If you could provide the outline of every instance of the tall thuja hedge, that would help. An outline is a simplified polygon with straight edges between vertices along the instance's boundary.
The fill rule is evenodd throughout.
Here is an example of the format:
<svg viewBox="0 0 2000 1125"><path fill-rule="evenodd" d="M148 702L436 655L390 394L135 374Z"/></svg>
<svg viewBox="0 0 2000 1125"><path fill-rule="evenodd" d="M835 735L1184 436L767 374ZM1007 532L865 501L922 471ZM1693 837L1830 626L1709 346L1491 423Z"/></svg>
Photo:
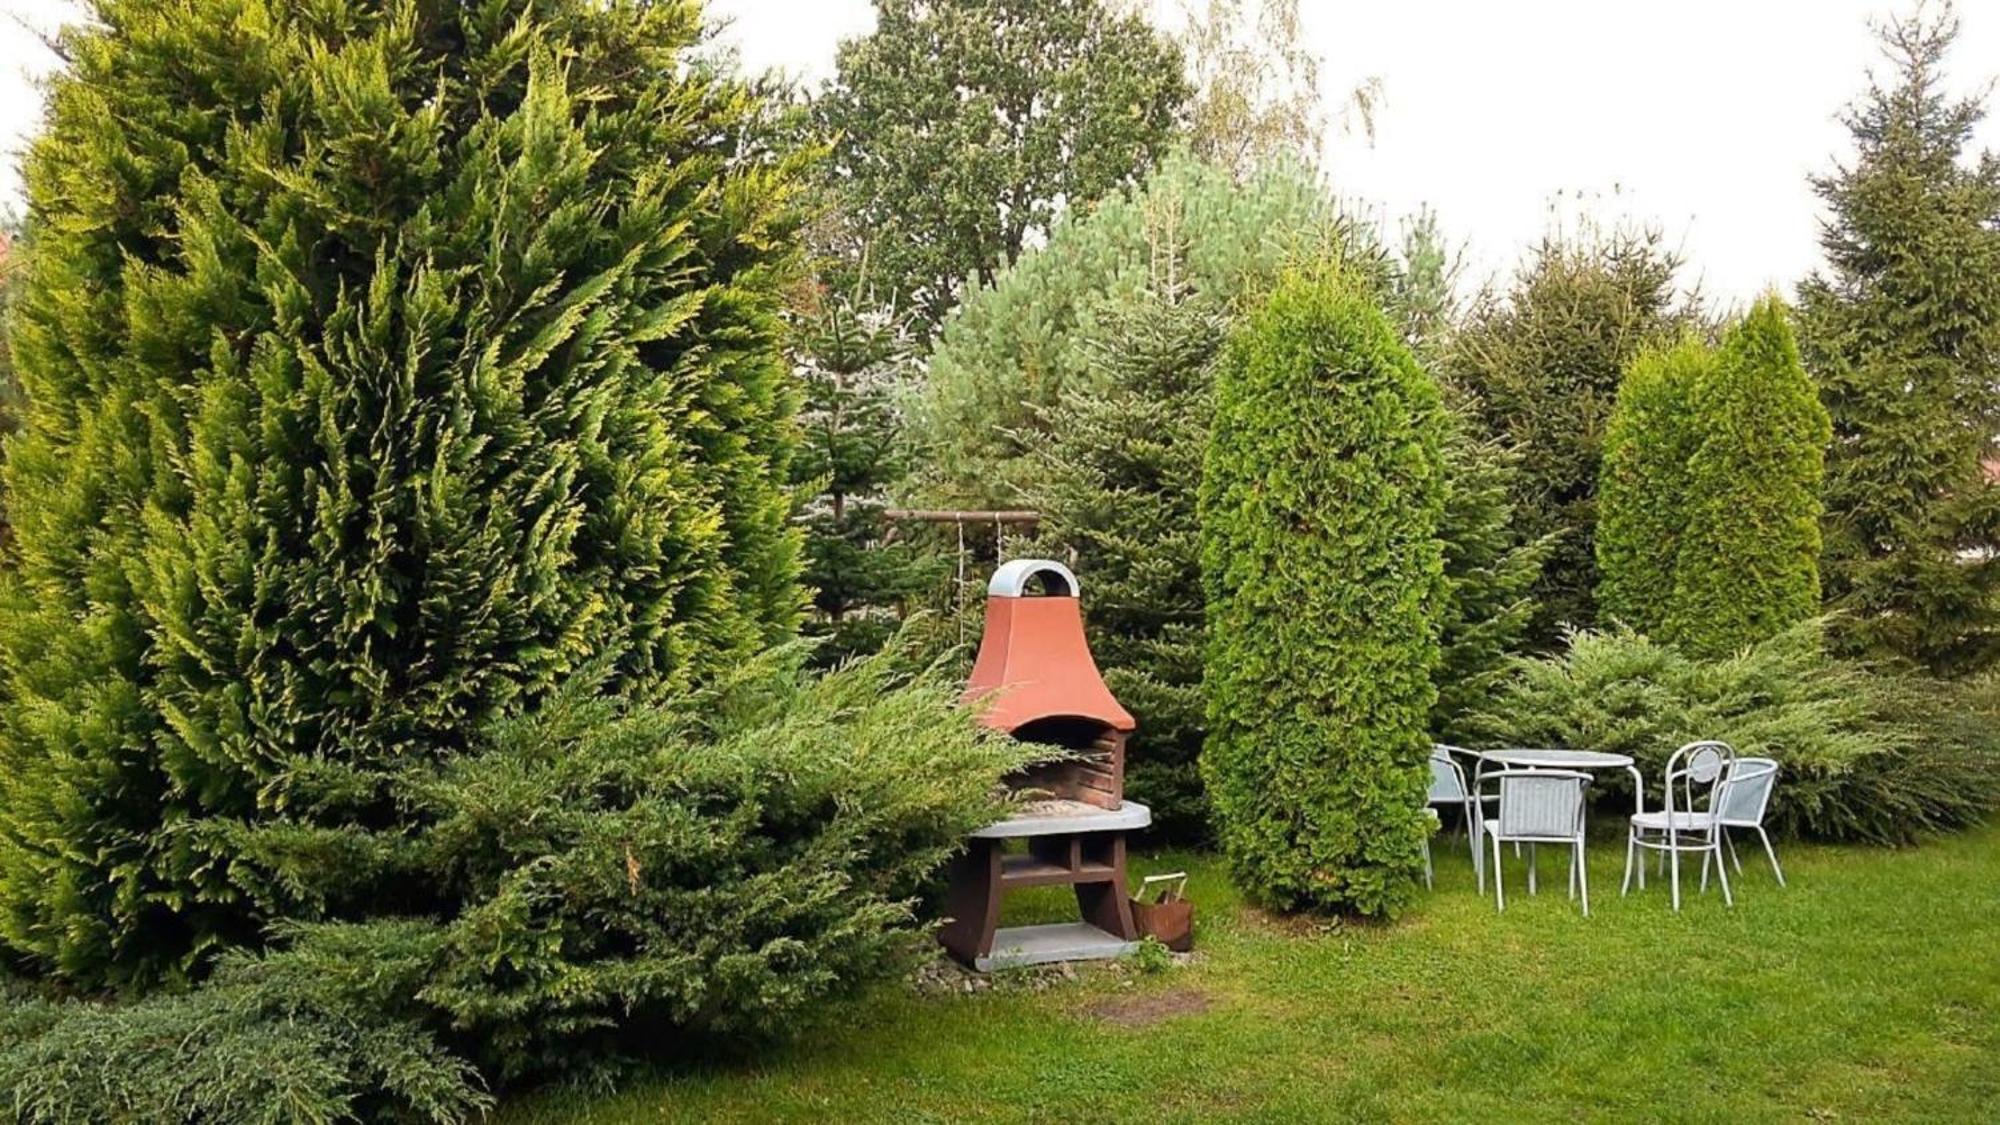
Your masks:
<svg viewBox="0 0 2000 1125"><path fill-rule="evenodd" d="M1415 361L1365 287L1325 274L1288 276L1233 333L1217 368L1215 416L1200 496L1203 572L1209 628L1206 673L1208 735L1201 766L1231 870L1255 898L1275 906L1393 913L1409 900L1422 869L1429 741L1426 734L1444 583L1438 533L1444 498L1440 449L1445 425L1440 389Z"/></svg>
<svg viewBox="0 0 2000 1125"><path fill-rule="evenodd" d="M1687 466L1685 520L1676 553L1671 601L1661 635L1695 656L1719 656L1765 638L1819 612L1820 493L1831 426L1814 385L1802 366L1787 309L1775 295L1764 299L1726 333L1711 375L1695 389L1695 423L1703 439Z"/></svg>
<svg viewBox="0 0 2000 1125"><path fill-rule="evenodd" d="M5 471L16 538L0 616L0 933L15 950L86 985L195 973L221 946L258 942L272 920L439 908L439 880L388 845L420 831L397 779L463 745L471 728L534 703L588 659L608 663L607 689L646 699L699 682L796 626L797 534L786 526L791 390L774 342L779 288L790 272L791 169L746 143L757 99L690 60L701 22L694 3L268 4L253 0L100 0L92 24L65 37L72 66L51 85L47 131L27 156L27 190L40 235L12 337L29 404Z"/></svg>
<svg viewBox="0 0 2000 1125"><path fill-rule="evenodd" d="M1695 409L1696 392L1712 377L1716 354L1708 344L1690 333L1671 345L1648 348L1627 364L1606 429L1598 493L1599 521L1595 548L1600 579L1596 595L1601 617L1656 637L1667 622L1673 599L1677 555L1686 524L1690 463L1702 443L1703 429Z"/></svg>

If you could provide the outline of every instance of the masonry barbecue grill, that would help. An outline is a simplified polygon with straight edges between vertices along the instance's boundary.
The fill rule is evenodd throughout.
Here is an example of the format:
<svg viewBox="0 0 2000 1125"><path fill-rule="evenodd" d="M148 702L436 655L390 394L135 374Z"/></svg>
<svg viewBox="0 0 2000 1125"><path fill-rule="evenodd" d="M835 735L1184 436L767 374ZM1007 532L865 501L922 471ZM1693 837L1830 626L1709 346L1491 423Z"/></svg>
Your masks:
<svg viewBox="0 0 2000 1125"><path fill-rule="evenodd" d="M939 937L954 957L981 970L1004 966L1121 956L1135 948L1137 934L1126 892L1125 833L1150 824L1150 809L1122 798L1125 748L1136 722L1106 687L1084 637L1077 577L1058 562L1022 558L1002 565L989 580L985 630L963 700L982 707L981 722L1024 740L1061 746L1072 754L1019 775L1011 782L1036 794L1010 818L975 832L951 869L947 921ZM1072 885L1082 920L1072 923L998 929L1001 896L1011 888L1040 885ZM1009 852L1007 840L1025 840L1025 852Z"/></svg>

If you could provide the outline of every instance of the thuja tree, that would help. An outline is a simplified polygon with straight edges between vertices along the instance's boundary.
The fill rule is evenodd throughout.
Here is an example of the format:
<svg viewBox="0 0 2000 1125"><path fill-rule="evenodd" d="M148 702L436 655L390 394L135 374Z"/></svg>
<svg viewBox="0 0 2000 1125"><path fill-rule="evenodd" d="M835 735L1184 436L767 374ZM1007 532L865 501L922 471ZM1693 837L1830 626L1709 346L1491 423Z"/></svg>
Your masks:
<svg viewBox="0 0 2000 1125"><path fill-rule="evenodd" d="M1689 463L1702 444L1704 420L1696 417L1696 392L1711 379L1716 354L1707 343L1690 333L1673 344L1647 348L1627 364L1606 429L1598 496L1599 520L1595 546L1600 579L1597 592L1599 617L1649 635L1660 636L1672 605L1677 557L1687 518Z"/></svg>
<svg viewBox="0 0 2000 1125"><path fill-rule="evenodd" d="M1801 363L1787 308L1773 295L1762 300L1725 335L1711 375L1696 388L1693 400L1701 444L1687 464L1684 526L1677 546L1670 604L1661 631L1665 638L1696 657L1723 657L1818 613L1821 494L1830 422Z"/></svg>
<svg viewBox="0 0 2000 1125"><path fill-rule="evenodd" d="M792 349L804 396L798 418L801 442L794 464L795 481L810 494L805 505L805 580L811 591L813 609L806 631L826 638L816 656L823 666L878 649L898 627L900 603L928 588L935 558L904 541L893 541L883 515L886 498L908 475L909 461L899 402L915 375L909 338L894 315L848 296L822 297L798 315Z"/></svg>
<svg viewBox="0 0 2000 1125"><path fill-rule="evenodd" d="M1836 437L1827 457L1825 534L1826 598L1839 611L1835 634L1852 653L1957 674L1988 666L2000 650L2000 492L1985 475L2000 428L2000 158L1969 150L1985 109L1979 97L1957 99L1945 92L1944 63L1959 27L1947 4L1912 19L1889 22L1880 33L1894 81L1873 85L1846 116L1857 149L1853 162L1813 182L1831 214L1821 239L1828 267L1800 285L1801 329L1808 366L1820 380Z"/></svg>
<svg viewBox="0 0 2000 1125"><path fill-rule="evenodd" d="M1051 423L1031 437L1022 502L1042 514L1040 533L1050 552L1071 553L1088 590L1084 603L1093 651L1115 696L1141 720L1128 754L1127 792L1152 808L1159 831L1181 840L1206 835L1206 813L1197 764L1205 728L1201 690L1203 609L1196 503L1209 427L1211 366L1228 324L1211 303L1167 282L1101 310L1087 350L1097 365L1098 378L1089 390L1072 386L1048 412Z"/></svg>
<svg viewBox="0 0 2000 1125"><path fill-rule="evenodd" d="M1515 495L1517 521L1527 539L1558 535L1535 591L1539 606L1532 633L1538 643L1553 643L1563 624L1585 625L1595 620L1597 492L1602 440L1623 367L1640 348L1691 319L1693 301L1678 301L1674 281L1679 261L1652 235L1586 232L1546 239L1505 292L1483 296L1453 339L1444 372L1467 391L1489 430L1520 450L1522 459Z"/></svg>
<svg viewBox="0 0 2000 1125"><path fill-rule="evenodd" d="M436 873L395 864L381 842L409 825L397 778L461 745L470 729L536 702L586 660L609 666L603 689L645 699L700 682L797 625L797 533L786 525L791 386L776 347L778 292L789 271L791 172L740 141L756 100L688 59L700 21L693 3L386 3L266 6L245 0L103 0L65 43L73 65L51 85L47 131L26 158L29 201L41 236L14 315L14 346L29 404L5 471L16 535L0 616L0 932L14 949L87 985L194 973L219 946L258 942L272 920L439 907Z"/></svg>
<svg viewBox="0 0 2000 1125"><path fill-rule="evenodd" d="M1200 763L1231 870L1254 898L1274 906L1393 913L1409 900L1421 872L1426 834L1427 734L1443 581L1438 532L1444 499L1440 450L1445 421L1438 385L1416 363L1366 289L1324 274L1289 276L1232 334L1216 372L1214 423L1201 487L1202 565L1209 627L1206 672L1208 738Z"/></svg>

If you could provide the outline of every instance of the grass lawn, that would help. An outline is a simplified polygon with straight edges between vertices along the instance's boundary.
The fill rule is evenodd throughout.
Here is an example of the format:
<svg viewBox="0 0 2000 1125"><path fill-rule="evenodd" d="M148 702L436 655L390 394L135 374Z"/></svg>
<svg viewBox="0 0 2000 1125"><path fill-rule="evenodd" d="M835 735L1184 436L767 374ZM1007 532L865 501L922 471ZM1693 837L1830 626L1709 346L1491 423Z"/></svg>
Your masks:
<svg viewBox="0 0 2000 1125"><path fill-rule="evenodd" d="M790 1044L742 1065L660 1075L599 1099L556 1090L508 1105L504 1125L675 1121L1209 1121L1617 1119L1728 1121L1754 1119L1975 1121L2000 1116L2000 826L1902 851L1780 845L1791 887L1777 888L1766 866L1746 867L1733 911L1713 892L1672 915L1663 885L1620 899L1621 842L1592 842L1593 917L1585 920L1565 897L1562 861L1544 853L1542 894L1528 898L1520 864L1509 855L1508 911L1477 895L1462 841L1438 840L1438 891L1395 925L1318 929L1245 909L1212 856L1175 854L1139 858L1141 871L1190 869L1201 957L1159 975L1096 971L1046 989L928 997L889 987L841 1008ZM1021 904L1019 916L1061 910L1047 897Z"/></svg>

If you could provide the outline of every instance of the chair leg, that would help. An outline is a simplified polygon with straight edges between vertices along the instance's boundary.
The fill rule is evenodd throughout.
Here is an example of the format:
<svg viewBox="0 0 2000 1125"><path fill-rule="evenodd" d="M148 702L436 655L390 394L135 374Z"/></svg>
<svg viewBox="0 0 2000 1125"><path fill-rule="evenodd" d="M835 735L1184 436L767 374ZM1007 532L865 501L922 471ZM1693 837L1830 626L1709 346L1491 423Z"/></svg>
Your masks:
<svg viewBox="0 0 2000 1125"><path fill-rule="evenodd" d="M1428 837L1424 842L1424 876L1427 889L1434 889L1434 878L1432 852Z"/></svg>
<svg viewBox="0 0 2000 1125"><path fill-rule="evenodd" d="M1709 850L1704 850L1704 857L1702 866L1700 886L1700 893L1705 894L1709 880L1709 868L1711 857Z"/></svg>
<svg viewBox="0 0 2000 1125"><path fill-rule="evenodd" d="M1671 889L1672 909L1677 912L1680 908L1679 865L1678 859L1679 855L1677 836L1671 831L1668 836L1667 862L1671 872L1672 885Z"/></svg>
<svg viewBox="0 0 2000 1125"><path fill-rule="evenodd" d="M1721 846L1719 838L1711 837L1710 847L1714 854L1717 875L1726 906L1733 906L1733 898L1728 879L1727 869L1720 850Z"/></svg>
<svg viewBox="0 0 2000 1125"><path fill-rule="evenodd" d="M1586 858L1584 840L1581 834L1578 838L1574 854L1573 867L1579 892L1583 915L1587 918L1589 913Z"/></svg>
<svg viewBox="0 0 2000 1125"><path fill-rule="evenodd" d="M1636 848L1636 838L1632 830L1628 829L1628 842L1624 874L1621 884L1621 897L1625 896L1629 890L1633 871Z"/></svg>
<svg viewBox="0 0 2000 1125"><path fill-rule="evenodd" d="M1756 829L1762 841L1772 866L1778 883L1781 887L1785 886L1785 880L1772 844L1765 829L1759 824Z"/></svg>
<svg viewBox="0 0 2000 1125"><path fill-rule="evenodd" d="M1574 855L1572 855L1568 876L1568 897L1573 901L1577 896L1577 868Z"/></svg>
<svg viewBox="0 0 2000 1125"><path fill-rule="evenodd" d="M1538 853L1536 844L1530 843L1528 847L1528 886L1530 894L1535 896L1538 892L1537 883Z"/></svg>
<svg viewBox="0 0 2000 1125"><path fill-rule="evenodd" d="M1733 842L1733 838L1729 833L1727 827L1719 828L1723 843L1728 853L1735 871L1740 875L1742 871L1742 866Z"/></svg>
<svg viewBox="0 0 2000 1125"><path fill-rule="evenodd" d="M1502 884L1501 847L1499 839L1496 835L1493 839L1492 872L1496 896L1496 909L1504 912L1504 892Z"/></svg>

